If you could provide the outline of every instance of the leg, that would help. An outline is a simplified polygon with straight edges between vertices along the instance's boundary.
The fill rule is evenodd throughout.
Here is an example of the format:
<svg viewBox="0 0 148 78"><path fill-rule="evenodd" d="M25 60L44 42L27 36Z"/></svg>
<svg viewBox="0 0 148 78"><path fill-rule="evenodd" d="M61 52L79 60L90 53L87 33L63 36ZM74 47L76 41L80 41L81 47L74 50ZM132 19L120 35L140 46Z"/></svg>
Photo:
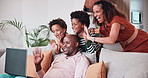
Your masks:
<svg viewBox="0 0 148 78"><path fill-rule="evenodd" d="M22 76L17 76L8 74L0 74L0 78L27 78Z"/></svg>
<svg viewBox="0 0 148 78"><path fill-rule="evenodd" d="M14 77L17 78L26 78L28 77L19 76Z"/></svg>
<svg viewBox="0 0 148 78"><path fill-rule="evenodd" d="M0 74L0 78L15 78L15 76L7 74Z"/></svg>

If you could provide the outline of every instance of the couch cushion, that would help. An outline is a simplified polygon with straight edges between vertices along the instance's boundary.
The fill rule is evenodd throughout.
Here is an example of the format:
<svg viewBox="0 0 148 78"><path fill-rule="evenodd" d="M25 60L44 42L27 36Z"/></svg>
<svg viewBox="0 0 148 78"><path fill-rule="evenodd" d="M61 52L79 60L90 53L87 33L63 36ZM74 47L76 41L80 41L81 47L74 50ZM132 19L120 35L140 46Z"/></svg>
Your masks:
<svg viewBox="0 0 148 78"><path fill-rule="evenodd" d="M35 77L36 78L37 76L36 70L35 67L33 60L33 55L28 55L27 58L27 76ZM41 63L42 68L45 72L49 69L52 58L52 54L51 50L49 50L44 52L43 51L44 56L43 61Z"/></svg>
<svg viewBox="0 0 148 78"><path fill-rule="evenodd" d="M105 65L103 61L101 61L101 62L93 64L89 66L86 73L86 77L84 78L106 78L106 70Z"/></svg>
<svg viewBox="0 0 148 78"><path fill-rule="evenodd" d="M148 78L148 63L144 64L146 63L142 64L141 64L137 66L133 67L132 67L125 73L124 78Z"/></svg>
<svg viewBox="0 0 148 78"><path fill-rule="evenodd" d="M107 78L123 78L123 77L128 70L129 72L129 69L135 66L137 66L141 64L145 64L148 63L148 53L144 53L128 52L119 52L110 50L103 48L101 50L100 59L99 59L100 61L103 60L107 69Z"/></svg>

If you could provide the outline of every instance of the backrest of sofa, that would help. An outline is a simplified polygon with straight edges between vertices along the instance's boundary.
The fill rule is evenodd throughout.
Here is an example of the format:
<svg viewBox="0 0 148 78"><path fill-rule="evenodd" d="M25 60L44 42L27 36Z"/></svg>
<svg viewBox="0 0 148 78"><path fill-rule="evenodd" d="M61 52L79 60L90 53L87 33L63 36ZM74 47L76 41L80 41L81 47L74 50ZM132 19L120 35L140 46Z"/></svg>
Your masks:
<svg viewBox="0 0 148 78"><path fill-rule="evenodd" d="M148 55L147 53L143 53L129 52L121 52L113 51L108 49L102 48L101 51L100 57L99 61L102 61L103 60L106 66L107 70L107 78L124 78L124 77L126 73L127 72L131 70L136 66L138 67L139 66L143 64L147 64L148 62Z"/></svg>

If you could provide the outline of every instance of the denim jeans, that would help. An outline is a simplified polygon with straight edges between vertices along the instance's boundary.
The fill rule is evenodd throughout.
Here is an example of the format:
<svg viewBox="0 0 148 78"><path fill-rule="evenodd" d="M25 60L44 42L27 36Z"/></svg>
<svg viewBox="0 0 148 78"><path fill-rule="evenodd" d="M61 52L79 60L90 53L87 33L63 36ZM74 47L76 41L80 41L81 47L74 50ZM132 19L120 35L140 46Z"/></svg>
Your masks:
<svg viewBox="0 0 148 78"><path fill-rule="evenodd" d="M28 77L18 76L8 74L0 74L0 78L26 78Z"/></svg>

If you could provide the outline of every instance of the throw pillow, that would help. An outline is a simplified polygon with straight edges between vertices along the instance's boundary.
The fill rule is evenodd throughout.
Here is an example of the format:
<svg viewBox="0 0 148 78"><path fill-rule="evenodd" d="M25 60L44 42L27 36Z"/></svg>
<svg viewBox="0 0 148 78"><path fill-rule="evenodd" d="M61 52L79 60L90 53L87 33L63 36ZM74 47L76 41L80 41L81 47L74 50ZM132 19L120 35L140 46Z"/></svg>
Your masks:
<svg viewBox="0 0 148 78"><path fill-rule="evenodd" d="M103 61L101 61L101 62L90 65L87 70L85 78L106 78L106 69L105 65Z"/></svg>
<svg viewBox="0 0 148 78"><path fill-rule="evenodd" d="M29 76L37 78L38 77L36 71L35 66L33 60L33 55L28 55L27 58L27 73L26 71L27 75L28 76ZM52 58L52 54L51 50L50 50L43 52L44 56L44 58L42 62L41 63L42 68L46 73L48 69L49 69Z"/></svg>

